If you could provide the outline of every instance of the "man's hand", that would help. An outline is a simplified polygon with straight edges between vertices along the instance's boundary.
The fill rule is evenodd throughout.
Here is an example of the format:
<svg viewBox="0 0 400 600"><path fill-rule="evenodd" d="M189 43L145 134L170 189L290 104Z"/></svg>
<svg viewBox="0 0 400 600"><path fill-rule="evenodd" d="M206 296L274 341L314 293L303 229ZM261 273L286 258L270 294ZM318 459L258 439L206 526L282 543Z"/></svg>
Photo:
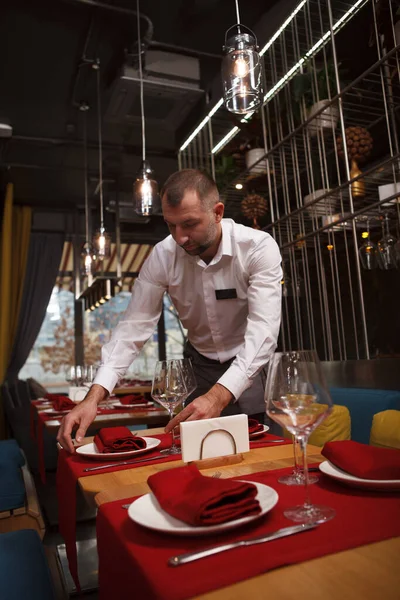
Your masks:
<svg viewBox="0 0 400 600"><path fill-rule="evenodd" d="M96 417L98 403L107 397L108 391L100 385L94 384L91 388L83 401L81 402L67 415L63 419L57 435L57 440L62 447L70 453L74 453L75 451L71 435L73 430L78 426L76 434L76 442L81 442L86 433L87 429Z"/></svg>
<svg viewBox="0 0 400 600"><path fill-rule="evenodd" d="M165 430L168 433L182 421L190 421L218 417L222 411L229 403L233 398L232 393L225 387L217 383L205 394L195 399L168 423Z"/></svg>

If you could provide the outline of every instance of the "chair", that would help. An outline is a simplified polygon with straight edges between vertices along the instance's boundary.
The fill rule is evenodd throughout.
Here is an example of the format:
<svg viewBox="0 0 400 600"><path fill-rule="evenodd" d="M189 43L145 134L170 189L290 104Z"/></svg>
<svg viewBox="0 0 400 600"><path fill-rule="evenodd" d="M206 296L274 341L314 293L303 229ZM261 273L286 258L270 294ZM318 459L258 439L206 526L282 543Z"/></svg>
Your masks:
<svg viewBox="0 0 400 600"><path fill-rule="evenodd" d="M25 455L30 468L36 472L38 469L38 452L37 443L31 438L30 431L30 400L27 394L28 387L24 386L25 382L21 381L20 383L14 382L10 384L6 381L1 387L1 395L3 399L5 413L13 438L15 438ZM51 436L45 429L43 435L43 444L46 470L55 470L57 465L58 452L55 437Z"/></svg>
<svg viewBox="0 0 400 600"><path fill-rule="evenodd" d="M44 548L38 535L35 531L27 529L0 534L0 588L6 600L19 600L23 599L36 600L53 600L57 598Z"/></svg>
<svg viewBox="0 0 400 600"><path fill-rule="evenodd" d="M370 445L387 448L395 448L400 449L400 411L396 410L386 410L374 415L371 431L370 440Z"/></svg>

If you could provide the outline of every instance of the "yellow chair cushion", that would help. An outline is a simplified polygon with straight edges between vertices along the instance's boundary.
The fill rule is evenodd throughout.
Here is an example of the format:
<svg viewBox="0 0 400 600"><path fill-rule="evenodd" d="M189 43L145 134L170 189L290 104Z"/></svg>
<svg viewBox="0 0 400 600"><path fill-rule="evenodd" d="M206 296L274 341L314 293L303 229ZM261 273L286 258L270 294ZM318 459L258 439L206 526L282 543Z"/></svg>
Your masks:
<svg viewBox="0 0 400 600"><path fill-rule="evenodd" d="M351 420L349 411L347 407L340 405L334 405L331 413L311 434L309 438L309 443L313 445L322 447L327 442L341 440L351 440ZM283 433L284 437L290 438L291 434L284 428Z"/></svg>
<svg viewBox="0 0 400 600"><path fill-rule="evenodd" d="M370 444L374 446L394 448L400 449L400 411L396 410L386 410L374 415L372 425L370 439Z"/></svg>

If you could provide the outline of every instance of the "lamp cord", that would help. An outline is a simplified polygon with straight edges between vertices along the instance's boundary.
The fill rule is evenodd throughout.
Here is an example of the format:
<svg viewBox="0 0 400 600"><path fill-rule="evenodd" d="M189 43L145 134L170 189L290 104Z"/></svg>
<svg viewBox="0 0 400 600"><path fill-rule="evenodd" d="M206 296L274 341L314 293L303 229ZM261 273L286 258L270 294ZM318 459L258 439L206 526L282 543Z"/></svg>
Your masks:
<svg viewBox="0 0 400 600"><path fill-rule="evenodd" d="M85 220L86 238L86 242L89 243L89 216L88 193L87 170L87 163L88 165L87 156L87 116L86 118L87 108L85 107L82 108L83 114L83 138L84 160L84 183L85 205Z"/></svg>
<svg viewBox="0 0 400 600"><path fill-rule="evenodd" d="M238 0L235 0L236 10L237 20L237 24L240 25L240 18L239 9Z"/></svg>
<svg viewBox="0 0 400 600"><path fill-rule="evenodd" d="M140 89L141 118L142 134L142 160L145 161L146 154L145 143L145 129L144 106L143 81L142 58L141 40L140 23L140 13L139 0L136 0L137 14L137 29L138 43L139 65Z"/></svg>
<svg viewBox="0 0 400 600"><path fill-rule="evenodd" d="M100 86L100 62L98 58L96 62L97 84L97 94L98 116L98 131L99 153L99 184L100 206L100 227L104 229L104 220L103 197L103 170L102 147L102 137L101 118L102 120L101 111Z"/></svg>

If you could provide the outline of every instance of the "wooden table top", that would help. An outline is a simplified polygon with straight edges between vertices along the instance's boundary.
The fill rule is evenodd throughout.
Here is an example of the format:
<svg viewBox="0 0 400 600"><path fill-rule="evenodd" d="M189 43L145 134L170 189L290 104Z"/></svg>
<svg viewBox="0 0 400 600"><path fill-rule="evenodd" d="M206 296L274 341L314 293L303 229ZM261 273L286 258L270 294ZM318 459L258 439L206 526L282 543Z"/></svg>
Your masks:
<svg viewBox="0 0 400 600"><path fill-rule="evenodd" d="M116 426L122 426L149 425L155 427L165 426L169 422L169 417L168 413L165 409L156 407L156 410L148 410L144 408L139 411L122 413L118 412L110 414L101 414L97 415L90 428L94 428ZM55 418L44 422L46 429L51 433L57 432L61 423L61 418ZM49 408L47 407L35 406L38 413Z"/></svg>
<svg viewBox="0 0 400 600"><path fill-rule="evenodd" d="M118 395L125 395L137 393L142 393L140 394L149 393L151 392L152 385L136 385L134 386L117 387L113 389L113 394Z"/></svg>
<svg viewBox="0 0 400 600"><path fill-rule="evenodd" d="M227 587L196 597L199 600L243 600L243 598L257 598L274 597L283 600L399 600L400 596L400 538L395 538L367 545L281 568ZM146 480L154 472L183 465L181 461L172 462L140 467L133 469L81 478L79 484L89 502L98 506L103 503L149 492ZM280 446L274 447L258 448L244 454L243 463L202 470L202 474L211 475L217 470L222 472L222 477L245 475L263 470L270 470L293 465L293 451L290 445ZM309 463L321 461L321 448L309 445ZM147 434L158 433L163 430L149 430Z"/></svg>
<svg viewBox="0 0 400 600"><path fill-rule="evenodd" d="M149 466L145 464L141 467L93 475L79 479L79 484L85 497L89 504L100 506L102 503L133 496L150 492L146 481L150 475L159 471L178 467L184 464L181 460L154 464ZM217 470L222 472L221 476L226 478L241 475L247 475L259 471L276 469L293 465L293 450L291 445L281 445L277 444L273 447L257 448L243 454L243 461L237 464L201 469L202 473L206 475L212 475ZM309 462L317 462L321 460L320 454L321 448L314 446L309 446ZM142 431L143 435L161 434L164 430L159 428ZM86 438L88 442L93 438Z"/></svg>

